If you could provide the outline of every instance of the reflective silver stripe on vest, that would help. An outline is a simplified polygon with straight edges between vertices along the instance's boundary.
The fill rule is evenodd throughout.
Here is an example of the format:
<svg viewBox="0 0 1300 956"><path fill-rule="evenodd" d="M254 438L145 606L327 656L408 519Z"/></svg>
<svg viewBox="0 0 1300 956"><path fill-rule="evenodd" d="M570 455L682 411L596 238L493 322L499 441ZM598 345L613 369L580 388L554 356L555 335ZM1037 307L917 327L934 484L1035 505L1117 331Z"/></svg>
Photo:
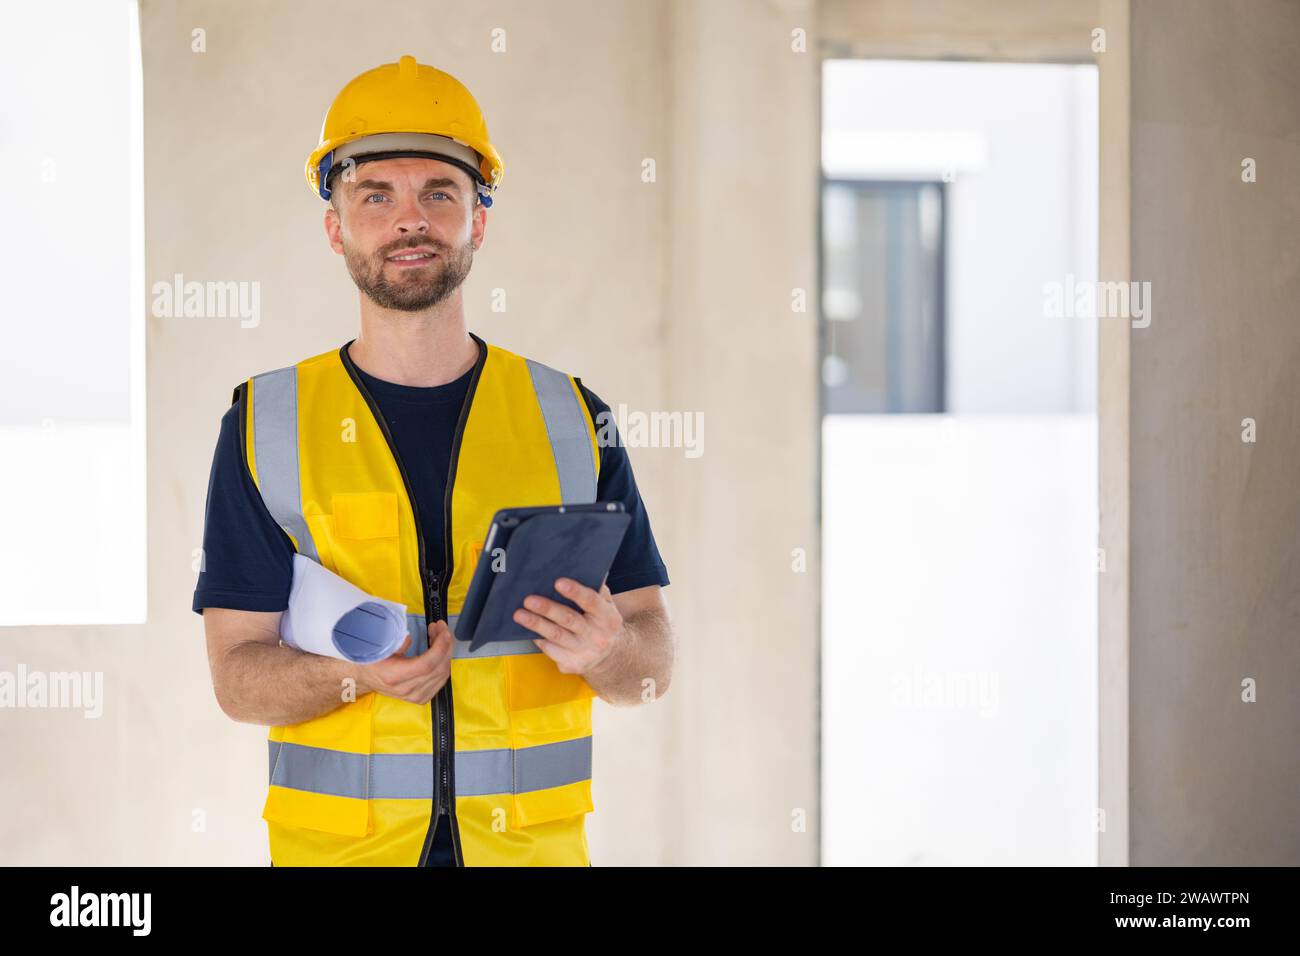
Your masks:
<svg viewBox="0 0 1300 956"><path fill-rule="evenodd" d="M428 639L427 628L424 615L407 614L406 618L408 631L412 639L411 645L404 656L413 657L423 653L428 649Z"/></svg>
<svg viewBox="0 0 1300 956"><path fill-rule="evenodd" d="M319 556L302 514L299 462L296 367L291 366L253 376L253 439L258 488L271 516L297 542L299 553L319 563Z"/></svg>
<svg viewBox="0 0 1300 956"><path fill-rule="evenodd" d="M489 643L471 653L469 641L453 640L452 659L476 659L527 654L543 653L530 638L514 641ZM428 635L424 615L407 614L407 628L412 637L412 643L405 656L413 657L423 653L428 649ZM454 636L459 615L449 615L448 625Z"/></svg>
<svg viewBox="0 0 1300 956"><path fill-rule="evenodd" d="M274 741L270 741L270 785L323 794L362 799L433 799L433 754L360 754Z"/></svg>
<svg viewBox="0 0 1300 956"><path fill-rule="evenodd" d="M562 504L595 502L597 493L597 478L586 414L567 375L529 359L527 363L550 441L560 482Z"/></svg>
<svg viewBox="0 0 1300 956"><path fill-rule="evenodd" d="M484 645L475 651L470 651L470 641L454 641L452 659L475 659L543 653L531 639L519 639L521 640L492 642Z"/></svg>
<svg viewBox="0 0 1300 956"><path fill-rule="evenodd" d="M477 796L511 792L521 793L561 786L591 778L592 737L587 737L514 750L505 749L474 751L457 751L455 759L455 788L458 796Z"/></svg>
<svg viewBox="0 0 1300 956"><path fill-rule="evenodd" d="M551 788L589 779L592 773L592 737L588 736L560 742L515 750L515 769L514 792L520 793Z"/></svg>
<svg viewBox="0 0 1300 956"><path fill-rule="evenodd" d="M358 754L269 740L269 776L271 785L322 794L361 799L433 799L433 754ZM458 797L530 792L580 782L591 778L592 738L588 737L514 750L456 751L454 772Z"/></svg>

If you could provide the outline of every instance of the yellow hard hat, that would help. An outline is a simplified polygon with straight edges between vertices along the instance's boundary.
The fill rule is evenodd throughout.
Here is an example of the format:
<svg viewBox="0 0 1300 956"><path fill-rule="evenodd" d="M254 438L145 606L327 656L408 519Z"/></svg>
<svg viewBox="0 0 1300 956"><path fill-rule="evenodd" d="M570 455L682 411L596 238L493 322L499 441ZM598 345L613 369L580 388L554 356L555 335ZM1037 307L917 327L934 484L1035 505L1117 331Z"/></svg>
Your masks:
<svg viewBox="0 0 1300 956"><path fill-rule="evenodd" d="M480 200L489 207L503 174L502 160L490 140L484 118L471 92L452 75L430 66L419 64L413 56L403 55L398 62L385 64L356 76L338 93L325 117L319 144L306 160L306 177L312 192L327 200L330 196L330 170L341 168L345 160L358 162L402 156L430 156L463 168L475 180Z"/></svg>

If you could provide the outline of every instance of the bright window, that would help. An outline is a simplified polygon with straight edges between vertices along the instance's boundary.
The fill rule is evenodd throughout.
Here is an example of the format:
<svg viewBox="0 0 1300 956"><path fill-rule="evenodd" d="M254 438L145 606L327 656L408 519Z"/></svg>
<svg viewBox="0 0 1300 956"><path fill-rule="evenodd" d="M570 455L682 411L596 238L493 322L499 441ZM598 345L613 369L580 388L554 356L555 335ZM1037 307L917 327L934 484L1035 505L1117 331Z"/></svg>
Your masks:
<svg viewBox="0 0 1300 956"><path fill-rule="evenodd" d="M0 625L142 623L146 614L142 109L138 6L134 0L67 0L57 3L12 5L0 34L0 135L8 182L0 240L5 284L0 310L4 333L0 370Z"/></svg>

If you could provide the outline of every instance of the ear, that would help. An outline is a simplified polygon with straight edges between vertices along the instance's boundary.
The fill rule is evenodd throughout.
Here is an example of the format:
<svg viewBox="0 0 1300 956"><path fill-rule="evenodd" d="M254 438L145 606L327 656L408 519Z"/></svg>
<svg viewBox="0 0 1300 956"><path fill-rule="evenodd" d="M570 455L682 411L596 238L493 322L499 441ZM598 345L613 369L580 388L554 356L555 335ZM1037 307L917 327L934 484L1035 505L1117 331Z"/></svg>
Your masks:
<svg viewBox="0 0 1300 956"><path fill-rule="evenodd" d="M342 228L340 215L331 204L325 211L323 224L331 249L337 254L343 254L343 247L341 235Z"/></svg>
<svg viewBox="0 0 1300 956"><path fill-rule="evenodd" d="M475 252L482 246L486 227L487 207L476 202L471 214L471 239Z"/></svg>

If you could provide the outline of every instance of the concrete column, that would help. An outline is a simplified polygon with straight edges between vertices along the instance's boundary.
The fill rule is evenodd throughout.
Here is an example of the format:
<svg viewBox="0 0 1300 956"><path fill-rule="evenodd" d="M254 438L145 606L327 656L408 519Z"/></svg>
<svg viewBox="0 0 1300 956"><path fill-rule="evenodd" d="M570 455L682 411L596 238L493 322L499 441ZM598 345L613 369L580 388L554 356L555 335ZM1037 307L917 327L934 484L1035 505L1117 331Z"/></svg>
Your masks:
<svg viewBox="0 0 1300 956"><path fill-rule="evenodd" d="M678 722L666 768L674 783L671 862L687 864L810 864L816 860L817 640L817 471L816 270L819 133L811 4L679 0L671 6L670 151L659 171L668 217L668 381L671 406L704 412L705 454L673 467L676 575L691 585L672 595L683 633L675 690ZM801 49L792 30L810 34Z"/></svg>
<svg viewBox="0 0 1300 956"><path fill-rule="evenodd" d="M1300 460L1299 269L1300 153L1300 5L1276 0L1227 5L1211 0L1143 0L1131 9L1132 278L1152 284L1151 326L1131 333L1131 560L1129 694L1129 861L1134 865L1294 865L1300 861L1296 782L1300 777L1300 584L1300 504L1295 467ZM1243 182L1243 162L1254 161L1256 182Z"/></svg>

